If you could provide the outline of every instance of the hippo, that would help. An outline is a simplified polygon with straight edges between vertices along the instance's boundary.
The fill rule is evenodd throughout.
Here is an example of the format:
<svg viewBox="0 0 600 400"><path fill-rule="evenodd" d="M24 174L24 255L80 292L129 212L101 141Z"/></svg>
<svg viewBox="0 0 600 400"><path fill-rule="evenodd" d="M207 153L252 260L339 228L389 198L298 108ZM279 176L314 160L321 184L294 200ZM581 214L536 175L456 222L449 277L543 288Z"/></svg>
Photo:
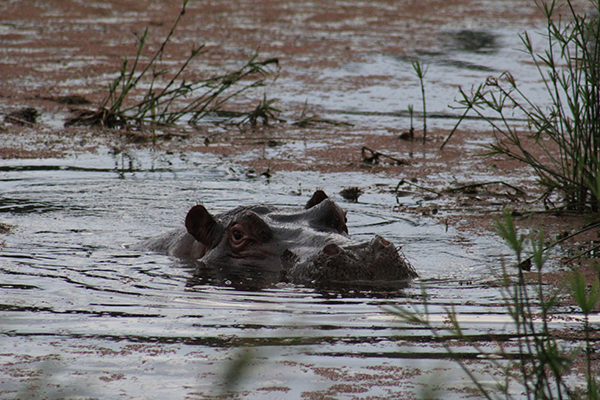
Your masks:
<svg viewBox="0 0 600 400"><path fill-rule="evenodd" d="M144 246L150 250L168 254L188 261L194 269L198 284L202 279L242 288L261 287L280 282L286 282L310 287L363 286L383 284L396 287L404 286L418 274L399 250L391 243L377 234L372 240L363 243L352 240L348 234L346 213L321 190L317 190L302 209L282 208L264 205L240 206L230 211L212 216L203 205L193 206L187 214L183 228L146 242Z"/></svg>

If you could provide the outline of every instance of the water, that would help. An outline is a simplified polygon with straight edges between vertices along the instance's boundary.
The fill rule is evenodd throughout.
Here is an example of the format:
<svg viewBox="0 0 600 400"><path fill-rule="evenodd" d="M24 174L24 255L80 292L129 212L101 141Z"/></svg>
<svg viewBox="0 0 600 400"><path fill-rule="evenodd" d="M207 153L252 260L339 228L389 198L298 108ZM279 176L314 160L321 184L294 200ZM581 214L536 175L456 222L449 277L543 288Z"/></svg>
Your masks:
<svg viewBox="0 0 600 400"><path fill-rule="evenodd" d="M421 283L428 287L433 324L445 323L445 308L455 305L466 333L492 351L497 341L509 345L514 338L498 289L492 284L490 271L497 271L509 251L496 236L466 234L431 219L395 211L397 200L391 189L399 182L386 176L362 173L279 172L268 179L224 158L191 152L161 153L143 149L122 154L101 147L93 154L71 154L59 159L4 160L0 166L0 222L15 225L13 234L0 236L0 390L0 398L85 398L120 399L209 398L235 390L238 398L421 398L431 386L441 390L440 399L467 398L470 381L428 331L399 322L385 307L409 304L419 299ZM241 205L264 203L280 206L301 206L317 188L322 188L348 212L350 235L365 241L377 233L400 247L421 276L410 287L392 292L328 292L284 284L254 292L197 283L192 270L175 258L128 249L127 245L181 226L188 209L201 201L214 214ZM440 29L438 45L410 56L380 51L362 54L362 59L335 68L287 69L287 74L268 87L268 96L280 98L279 108L306 101L325 117L357 124L354 129L408 127L408 105L413 105L418 119L422 95L411 65L417 58L429 68L425 78L430 129L451 129L459 112L448 109L458 95L458 85L466 89L510 69L521 88L540 102L545 100L538 75L519 50L519 27L481 21L473 28L447 25ZM492 381L485 369L490 365L471 348L457 345L455 353L472 364L483 383ZM347 203L336 193L346 186L368 187L358 203ZM40 123L58 129L67 114L43 114ZM484 181L496 178L470 173L441 181ZM380 34L363 32L353 38L368 48ZM56 83L66 91L86 83L71 77ZM408 195L398 201L416 207L422 199ZM89 65L90 57L79 56L67 65ZM480 121L465 121L463 126L482 130ZM122 24L131 18L106 19L92 20ZM262 99L263 88L246 95ZM533 35L534 45L541 47L542 37ZM2 140L18 142L24 138L6 136ZM240 372L238 381L226 379L236 371ZM510 7L499 2L488 2L491 7ZM29 87L47 84L30 79ZM439 214L452 216L455 211L448 208ZM310 146L325 146L311 141Z"/></svg>
<svg viewBox="0 0 600 400"><path fill-rule="evenodd" d="M382 176L358 173L345 175L344 184L367 183L379 189L367 191L358 204L344 202L338 194L341 181L339 175L299 172L279 173L272 178L247 178L244 168L214 156L192 154L166 155L142 150L127 154L115 154L104 148L94 155L75 155L61 159L5 161L0 174L2 222L14 225L14 234L2 236L0 288L1 297L0 384L2 398L26 397L33 393L36 397L167 398L206 398L234 386L221 384L240 356L249 361L236 388L247 398L293 398L331 394L337 397L418 395L434 377L448 390L467 381L427 332L399 322L381 306L403 304L418 296L420 281L428 285L434 318L441 322L445 307L455 303L467 323L466 332L475 335L502 331L508 322L503 314L497 289L486 284L486 274L506 252L496 238L465 236L425 218L418 218L393 211L395 196L386 190L396 182ZM200 201L215 213L242 204L266 203L281 206L303 205L315 187L325 188L348 212L350 234L364 240L377 233L400 246L422 277L408 289L384 293L334 293L283 284L257 292L238 291L225 287L195 285L192 272L176 258L130 250L124 245L180 227L188 208ZM459 392L450 391L449 397L460 397Z"/></svg>
<svg viewBox="0 0 600 400"><path fill-rule="evenodd" d="M315 72L310 78L298 76L280 79L271 87L277 98L287 102L308 103L328 117L360 125L368 125L376 127L409 126L409 106L413 107L414 127L421 127L423 114L421 86L412 64L418 60L425 72L424 81L426 103L429 129L451 129L465 110L459 103L462 98L459 87L469 96L472 89L485 82L489 77L500 78L504 72L510 72L521 92L536 104L550 104L550 99L539 73L532 64L531 56L525 52L519 35L523 34L523 27L504 26L496 29L449 28L436 32L439 39L436 45L413 54L375 53L363 55L363 61L350 63L338 68L326 68ZM541 33L543 29L528 29L534 51L543 53L548 41ZM461 129L482 130L481 120L467 120L462 121ZM505 116L509 118L523 118L524 114L507 110ZM487 110L482 113L493 118L499 116ZM500 80L504 87L509 88L508 82ZM472 111L470 116L477 115Z"/></svg>

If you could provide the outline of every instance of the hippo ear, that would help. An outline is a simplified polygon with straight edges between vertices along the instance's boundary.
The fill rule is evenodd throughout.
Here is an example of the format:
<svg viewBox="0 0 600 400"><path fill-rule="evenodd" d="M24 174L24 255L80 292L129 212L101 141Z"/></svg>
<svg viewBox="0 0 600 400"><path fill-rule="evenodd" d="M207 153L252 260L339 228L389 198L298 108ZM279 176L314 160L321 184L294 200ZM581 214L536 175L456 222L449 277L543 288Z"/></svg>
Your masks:
<svg viewBox="0 0 600 400"><path fill-rule="evenodd" d="M218 235L218 223L202 205L196 205L190 209L186 217L185 223L188 233L192 235L197 241L209 247L210 248Z"/></svg>
<svg viewBox="0 0 600 400"><path fill-rule="evenodd" d="M305 207L305 209L309 209L317 205L323 201L324 200L328 198L328 197L323 190L318 190L316 191L315 191L311 198L307 203Z"/></svg>

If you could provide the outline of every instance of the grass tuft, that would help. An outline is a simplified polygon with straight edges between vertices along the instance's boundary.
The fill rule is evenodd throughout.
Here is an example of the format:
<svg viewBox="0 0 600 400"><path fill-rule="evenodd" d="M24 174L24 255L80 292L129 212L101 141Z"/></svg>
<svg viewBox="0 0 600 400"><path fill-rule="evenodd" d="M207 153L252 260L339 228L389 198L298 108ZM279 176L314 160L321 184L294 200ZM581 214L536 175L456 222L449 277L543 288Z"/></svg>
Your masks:
<svg viewBox="0 0 600 400"><path fill-rule="evenodd" d="M423 143L427 142L426 141L427 129L426 118L427 120L426 103L426 99L424 82L424 78L427 71L427 67L423 66L419 61L415 61L412 65L416 75L419 79L422 95L423 117ZM411 132L412 130L412 106L413 105L409 106L409 111L411 118Z"/></svg>
<svg viewBox="0 0 600 400"><path fill-rule="evenodd" d="M148 30L138 37L137 51L133 60L125 59L118 75L109 85L108 93L97 110L78 110L64 125L98 125L111 128L127 126L160 125L172 125L182 121L191 124L195 124L208 115L219 111L227 101L250 89L264 86L266 77L279 69L279 61L275 58L260 61L256 53L240 68L232 72L224 72L209 78L188 80L184 76L193 61L206 52L204 44L193 48L189 56L174 73L160 68L159 64L174 33L184 14L189 0L185 0L181 10L170 31L157 51L146 59L143 55L147 46ZM251 122L256 120L257 109L248 113ZM258 117L264 118L273 116L268 112L275 110L267 108L267 113ZM271 104L263 104L263 109ZM140 89L142 85L148 89Z"/></svg>

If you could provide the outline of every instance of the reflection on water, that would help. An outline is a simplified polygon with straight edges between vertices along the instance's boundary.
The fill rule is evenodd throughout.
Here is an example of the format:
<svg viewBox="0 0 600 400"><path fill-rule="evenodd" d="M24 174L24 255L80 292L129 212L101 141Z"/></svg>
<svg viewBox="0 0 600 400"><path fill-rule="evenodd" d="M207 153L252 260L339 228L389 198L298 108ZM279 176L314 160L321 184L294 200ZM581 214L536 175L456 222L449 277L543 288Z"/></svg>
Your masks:
<svg viewBox="0 0 600 400"><path fill-rule="evenodd" d="M282 273L279 271L266 271L255 269L233 267L229 269L208 266L204 263L199 261L193 262L186 260L181 261L191 275L187 280L186 284L188 288L193 288L197 286L209 285L230 287L237 290L248 291L258 291L267 288L272 287L282 281Z"/></svg>
<svg viewBox="0 0 600 400"><path fill-rule="evenodd" d="M376 175L344 174L343 181L335 174L282 172L270 178L249 178L236 166L207 155L163 158L145 150L131 155L125 171L115 155L103 150L96 155L81 155L76 158L6 162L0 176L0 214L2 221L16 226L15 233L1 237L5 244L0 249L0 328L0 384L2 396L15 397L31 386L39 397L87 396L143 398L149 384L155 397L207 396L214 392L243 347L251 349L250 365L238 387L249 398L299 398L302 393L322 394L343 383L367 395L389 395L421 391L421 382L431 381L433 375L454 385L463 378L425 331L398 322L380 307L407 303L420 296L420 282L428 287L433 315L442 315L444 307L455 303L459 312L480 317L470 322L465 331L484 341L488 331L496 328L501 338L505 321L493 319L502 313L498 291L485 284L487 270L502 256L496 239L477 237L465 239L431 221L394 212L395 196L389 191L366 192L357 203L348 203L334 194L350 184L395 186L396 182ZM326 189L347 212L350 234L363 241L378 233L401 247L422 278L409 287L383 290L344 288L320 291L279 283L263 290L227 282L192 265L162 255L134 251L125 246L180 226L189 206L202 201L217 213L238 205L264 202L279 206L301 206L317 186ZM298 187L307 189L300 197ZM417 201L405 196L404 202Z"/></svg>
<svg viewBox="0 0 600 400"><path fill-rule="evenodd" d="M315 72L318 77L315 83L308 82L300 85L294 80L279 80L276 86L278 97L287 102L303 103L310 91L309 103L333 117L359 125L387 127L399 124L408 125L409 106L414 106L413 117L420 117L422 97L421 87L411 64L418 60L426 70L425 79L428 125L433 129L449 129L452 125L448 120L457 120L463 113L451 108L460 106L457 101L462 99L458 87L462 88L467 94L471 88L485 83L489 76L497 77L508 70L515 79L520 90L537 104L551 103L538 72L532 64L530 56L525 51L518 35L522 33L522 27L504 26L500 29L492 27L488 29L446 28L432 33L436 39L435 44L413 52L395 51L365 54L362 61L350 63L338 68L325 68ZM528 30L533 48L543 51L548 41L533 28ZM482 129L479 119L472 121L464 121L463 129ZM371 83L357 86L355 81ZM515 113L514 118L524 118Z"/></svg>
<svg viewBox="0 0 600 400"><path fill-rule="evenodd" d="M440 32L438 35L440 36L443 48L453 51L460 51L476 53L494 53L499 51L500 47L498 41L498 35L489 31L466 29L460 29L460 30Z"/></svg>

